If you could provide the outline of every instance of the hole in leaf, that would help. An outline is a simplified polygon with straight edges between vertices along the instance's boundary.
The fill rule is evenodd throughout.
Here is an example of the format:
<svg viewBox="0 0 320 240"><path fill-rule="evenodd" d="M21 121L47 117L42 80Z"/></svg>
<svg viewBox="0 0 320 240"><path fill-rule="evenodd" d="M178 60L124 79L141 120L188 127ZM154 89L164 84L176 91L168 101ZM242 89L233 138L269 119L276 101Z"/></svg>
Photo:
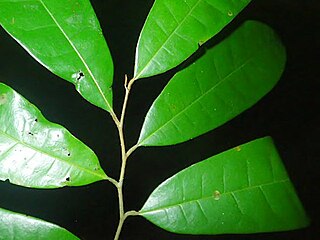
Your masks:
<svg viewBox="0 0 320 240"><path fill-rule="evenodd" d="M82 80L85 76L83 72L81 70L78 72L73 74L72 77L73 78L77 81L78 81Z"/></svg>
<svg viewBox="0 0 320 240"><path fill-rule="evenodd" d="M38 121L37 117L34 121L37 122L38 122Z"/></svg>
<svg viewBox="0 0 320 240"><path fill-rule="evenodd" d="M66 180L67 181L69 182L70 181L70 177L67 177Z"/></svg>
<svg viewBox="0 0 320 240"><path fill-rule="evenodd" d="M85 77L83 76L85 76L83 72L80 71L78 74L77 80L79 81L80 80L83 78Z"/></svg>

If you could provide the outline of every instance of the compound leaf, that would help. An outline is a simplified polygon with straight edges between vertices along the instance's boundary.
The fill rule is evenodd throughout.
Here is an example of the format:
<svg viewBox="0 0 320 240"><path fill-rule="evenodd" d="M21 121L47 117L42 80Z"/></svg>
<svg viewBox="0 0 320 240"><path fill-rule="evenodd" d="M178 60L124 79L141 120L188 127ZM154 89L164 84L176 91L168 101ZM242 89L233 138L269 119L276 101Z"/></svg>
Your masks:
<svg viewBox="0 0 320 240"><path fill-rule="evenodd" d="M167 180L154 190L140 211L141 215L158 226L171 232L187 234L214 234L268 232L273 231L284 231L308 226L308 219L291 183L279 156L270 138L261 138L217 155L196 164L180 172Z"/></svg>
<svg viewBox="0 0 320 240"><path fill-rule="evenodd" d="M0 208L0 240L18 239L31 240L39 239L62 240L77 240L79 239L67 230L56 225L45 221L28 216L21 214L13 212Z"/></svg>
<svg viewBox="0 0 320 240"><path fill-rule="evenodd" d="M44 0L8 0L4 1L0 1L0 25L40 63L55 74L75 85L78 92L87 100L93 104L108 111L112 110L112 92L111 87L113 79L113 64L109 50L104 38L98 21L89 0L60 1Z"/></svg>
<svg viewBox="0 0 320 240"><path fill-rule="evenodd" d="M218 127L250 107L271 90L279 79L284 68L286 56L285 49L271 28L261 23L253 21L247 21L226 39L209 50L195 62L174 76L153 104L147 114L138 142L139 146L157 146L174 144L186 141Z"/></svg>
<svg viewBox="0 0 320 240"><path fill-rule="evenodd" d="M40 111L33 105L9 87L0 83L0 180L8 180L12 183L26 187L41 188L54 188L66 186L76 186L85 185L96 181L103 180L108 178L100 166L97 158L93 151L77 139L69 132L61 126L50 122L44 118Z"/></svg>
<svg viewBox="0 0 320 240"><path fill-rule="evenodd" d="M136 59L134 75L136 79L155 75L166 71L176 66L182 62L198 49L199 45L204 43L216 34L234 18L251 0L181 0L156 0L150 12L140 35L136 51Z"/></svg>

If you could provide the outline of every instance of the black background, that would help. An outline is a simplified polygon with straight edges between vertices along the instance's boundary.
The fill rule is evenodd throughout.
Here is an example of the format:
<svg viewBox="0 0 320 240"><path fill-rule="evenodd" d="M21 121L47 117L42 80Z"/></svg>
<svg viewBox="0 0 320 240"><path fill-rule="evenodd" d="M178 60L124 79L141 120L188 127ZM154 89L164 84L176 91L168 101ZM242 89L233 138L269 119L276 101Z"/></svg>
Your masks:
<svg viewBox="0 0 320 240"><path fill-rule="evenodd" d="M188 142L171 147L138 149L132 156L128 164L125 186L125 204L127 210L139 209L153 189L165 179L191 164L242 143L264 136L269 135L273 137L293 182L311 220L311 224L309 228L288 232L245 235L199 236L177 235L163 231L140 217L130 218L126 221L121 237L126 240L135 239L161 240L170 239L294 239L320 239L319 212L319 167L320 103L319 94L320 86L318 74L319 65L320 17L320 5L318 0L255 0L236 19L231 26L232 29L246 19L255 19L265 22L275 29L282 39L287 49L288 59L286 69L278 85L255 106L216 130ZM116 129L107 113L89 104L77 94L72 85L56 77L37 63L1 29L0 34L0 81L8 84L40 108L48 120L62 124L97 153L103 167L108 175L118 177L120 154ZM39 190L29 189L1 182L0 187L0 207L38 217L55 223L68 229L82 239L113 239L118 219L118 211L116 191L108 182L99 182L83 187L52 190ZM91 0L100 21L113 57L115 66L114 101L116 112L120 111L123 95L123 78L126 73L132 76L135 47L141 27L153 2L149 0L109 0L103 1ZM136 81L128 107L126 129L128 146L133 145L137 138L145 115L152 102L160 92L174 71L149 79Z"/></svg>

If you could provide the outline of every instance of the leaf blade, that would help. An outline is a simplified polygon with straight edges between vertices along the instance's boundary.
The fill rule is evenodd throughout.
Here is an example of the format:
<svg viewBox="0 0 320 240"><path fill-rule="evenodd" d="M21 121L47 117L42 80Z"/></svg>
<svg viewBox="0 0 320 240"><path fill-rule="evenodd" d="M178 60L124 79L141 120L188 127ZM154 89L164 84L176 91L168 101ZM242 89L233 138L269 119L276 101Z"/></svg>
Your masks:
<svg viewBox="0 0 320 240"><path fill-rule="evenodd" d="M156 0L148 16L144 26L141 32L137 46L134 75L135 79L152 76L166 71L176 66L189 57L192 53L196 51L198 47L220 31L226 25L252 0L233 1L201 0L177 1L174 2L166 0Z"/></svg>
<svg viewBox="0 0 320 240"><path fill-rule="evenodd" d="M207 50L205 54L192 64L174 76L151 106L142 127L138 142L139 146L161 146L175 144L192 139L221 125L250 107L272 89L281 76L285 63L285 50L275 33L267 26L261 23L253 21L247 21L226 39L211 49Z"/></svg>
<svg viewBox="0 0 320 240"><path fill-rule="evenodd" d="M80 0L74 1L72 5L66 1L51 1L45 0L23 1L12 1L0 1L0 23L5 30L41 64L49 70L60 77L74 84L78 92L87 100L93 104L108 111L112 111L112 92L111 87L113 79L113 65L110 53L107 44L105 43L99 23L91 6L89 0Z"/></svg>
<svg viewBox="0 0 320 240"><path fill-rule="evenodd" d="M77 139L63 127L46 120L38 109L9 87L4 84L0 83L0 122L2 123L0 127L0 180L8 180L12 183L28 187L39 188L54 188L66 186L79 186L102 180L109 179L101 168L97 157L94 152Z"/></svg>
<svg viewBox="0 0 320 240"><path fill-rule="evenodd" d="M48 239L57 240L61 239L66 240L75 240L79 239L74 235L63 228L51 223L25 215L13 212L0 208L0 231L1 233L0 240L15 239L23 239L27 240L40 239Z"/></svg>
<svg viewBox="0 0 320 240"><path fill-rule="evenodd" d="M187 234L213 234L265 232L290 230L307 226L309 222L307 217L291 183L279 156L270 138L262 138L219 154L183 170L164 182L153 191L140 211L140 215L160 227L172 232Z"/></svg>

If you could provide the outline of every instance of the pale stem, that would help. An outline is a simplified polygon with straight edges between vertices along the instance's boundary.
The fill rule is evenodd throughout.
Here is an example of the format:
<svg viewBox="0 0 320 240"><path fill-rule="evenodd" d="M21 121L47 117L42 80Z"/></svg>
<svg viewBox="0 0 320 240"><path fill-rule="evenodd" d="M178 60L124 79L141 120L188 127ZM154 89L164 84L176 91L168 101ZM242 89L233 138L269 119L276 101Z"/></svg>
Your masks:
<svg viewBox="0 0 320 240"><path fill-rule="evenodd" d="M125 220L128 216L138 215L138 213L134 211L124 212L123 189L123 185L125 173L127 158L135 151L138 146L136 145L130 148L128 152L126 150L124 134L124 120L129 96L132 85L136 79L132 79L128 82L127 76L125 76L125 85L124 83L125 91L125 95L121 115L119 121L113 111L110 112L113 119L117 127L120 141L121 151L121 155L122 161L119 179L118 183L112 179L111 182L117 187L119 204L119 221L117 229L114 240L118 240L120 235L123 224Z"/></svg>
<svg viewBox="0 0 320 240"><path fill-rule="evenodd" d="M140 214L139 213L135 211L129 211L124 214L122 219L120 219L119 224L117 229L116 234L114 239L116 240L116 239L118 240L120 236L121 231L123 224L127 217L131 216L135 216Z"/></svg>
<svg viewBox="0 0 320 240"><path fill-rule="evenodd" d="M117 189L118 186L118 181L110 177L109 176L106 180L113 184Z"/></svg>

